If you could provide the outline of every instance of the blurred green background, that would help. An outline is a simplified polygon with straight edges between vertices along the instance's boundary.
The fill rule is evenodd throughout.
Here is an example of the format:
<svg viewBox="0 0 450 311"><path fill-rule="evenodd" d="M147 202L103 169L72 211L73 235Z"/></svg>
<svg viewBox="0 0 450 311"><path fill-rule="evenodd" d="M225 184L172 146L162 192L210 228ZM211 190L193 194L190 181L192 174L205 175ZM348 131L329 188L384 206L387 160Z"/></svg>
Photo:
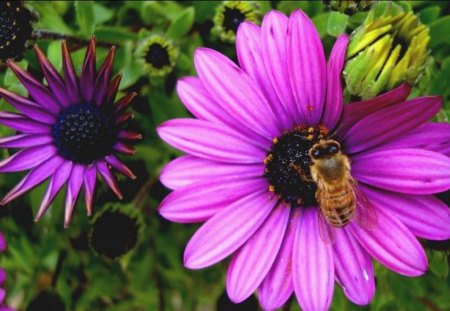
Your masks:
<svg viewBox="0 0 450 311"><path fill-rule="evenodd" d="M0 208L0 228L8 238L8 251L0 256L0 266L9 272L6 286L8 290L7 303L20 310L30 310L44 299L55 302L63 310L229 310L258 310L257 303L253 297L240 306L230 304L224 295L225 276L227 261L205 270L189 271L182 266L182 256L185 244L198 226L169 223L158 216L157 207L168 191L158 181L159 172L165 163L177 156L178 152L162 143L156 135L155 127L167 119L190 116L179 100L174 89L177 79L187 75L195 75L193 64L193 51L200 46L211 47L236 60L234 44L220 40L220 31L211 31L214 26L213 18L220 1L30 1L26 3L40 16L34 29L54 32L68 37L75 65L79 71L86 50L82 43L94 33L100 45L97 51L97 65L102 63L110 44L115 44L118 48L113 72L124 74L119 90L124 93L135 91L139 93L133 105L135 117L130 127L144 134L144 138L137 146L137 154L125 160L138 176L136 181L120 179L119 184L125 196L120 203L100 182L96 195L94 217L86 218L83 200L79 200L71 225L66 231L63 227L64 199L63 190L41 221L34 224L34 218L45 190L45 184L5 207ZM450 310L449 242L424 242L430 263L429 273L419 278L408 278L397 275L376 264L377 291L372 304L367 307L358 307L347 301L337 285L331 310ZM412 96L438 94L444 97L444 108L437 119L447 123L450 115L450 3L446 1L401 1L401 5L416 12L422 21L430 27L431 60ZM94 220L100 212L113 204L120 208L137 210L144 221L138 245L132 251L118 259L109 259L100 255L90 247L89 239ZM255 1L251 4L258 10L259 20L269 9L276 9L288 14L296 8L302 8L316 24L328 54L337 35L344 31L350 34L363 20L367 13L359 13L347 19L333 13L319 1ZM172 72L164 76L156 76L144 71L135 49L144 39L156 35L163 37L178 53ZM61 70L60 41L41 38L36 41L57 68ZM25 95L25 91L13 74L3 66L0 70L0 86ZM0 174L0 187L2 196L17 183L23 175L17 174ZM36 58L30 50L19 64L33 72L39 72ZM285 310L298 310L297 302L292 298ZM0 125L0 137L11 135L11 130ZM0 105L2 111L12 110L2 99ZM8 155L8 150L1 150L3 158Z"/></svg>

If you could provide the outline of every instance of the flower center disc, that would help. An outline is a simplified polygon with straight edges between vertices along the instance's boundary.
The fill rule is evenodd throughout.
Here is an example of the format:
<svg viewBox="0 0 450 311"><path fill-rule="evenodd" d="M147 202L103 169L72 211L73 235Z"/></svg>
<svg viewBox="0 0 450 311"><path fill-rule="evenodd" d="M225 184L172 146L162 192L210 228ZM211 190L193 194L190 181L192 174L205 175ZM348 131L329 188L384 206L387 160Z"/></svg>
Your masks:
<svg viewBox="0 0 450 311"><path fill-rule="evenodd" d="M77 163L88 164L108 154L111 150L117 136L117 132L110 117L99 109L96 105L88 103L85 103L71 106L62 110L58 118L57 122L53 125L52 132L53 137L60 154L65 158L73 161Z"/></svg>
<svg viewBox="0 0 450 311"><path fill-rule="evenodd" d="M159 69L165 66L170 66L170 59L169 54L166 48L165 48L158 43L152 43L148 48L148 50L145 56L145 61L150 64L154 67L158 69Z"/></svg>
<svg viewBox="0 0 450 311"><path fill-rule="evenodd" d="M312 179L310 173L311 159L309 155L309 151L315 143L322 139L326 139L329 130L322 126L317 128L309 127L297 126L292 129L284 132L283 135L273 140L273 144L271 149L264 160L266 166L264 175L270 184L270 191L279 195L279 197L292 206L309 205L316 205L317 203L315 198L316 184Z"/></svg>
<svg viewBox="0 0 450 311"><path fill-rule="evenodd" d="M239 26L246 18L246 15L238 9L234 8L234 9L226 7L225 9L224 16L223 27L227 30L231 30L236 33Z"/></svg>

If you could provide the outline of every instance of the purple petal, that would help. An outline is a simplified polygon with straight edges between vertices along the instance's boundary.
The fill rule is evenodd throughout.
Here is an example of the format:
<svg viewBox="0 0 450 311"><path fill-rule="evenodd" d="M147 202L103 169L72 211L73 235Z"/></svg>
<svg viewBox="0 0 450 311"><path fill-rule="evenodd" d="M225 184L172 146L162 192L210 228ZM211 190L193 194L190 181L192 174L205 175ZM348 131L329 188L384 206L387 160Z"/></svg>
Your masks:
<svg viewBox="0 0 450 311"><path fill-rule="evenodd" d="M136 151L134 147L119 141L115 143L115 144L113 147L114 150L120 153L127 155L134 155Z"/></svg>
<svg viewBox="0 0 450 311"><path fill-rule="evenodd" d="M57 153L57 148L53 145L49 145L45 146L39 146L20 150L8 158L0 162L0 173L10 172L21 171L30 169L39 165Z"/></svg>
<svg viewBox="0 0 450 311"><path fill-rule="evenodd" d="M113 46L110 50L102 66L99 70L95 83L94 90L95 88L94 102L100 105L106 101L106 92L109 84L111 71L112 70L116 48Z"/></svg>
<svg viewBox="0 0 450 311"><path fill-rule="evenodd" d="M6 290L2 288L0 288L0 304L2 304L6 296ZM0 305L0 311L4 311L5 308L4 307Z"/></svg>
<svg viewBox="0 0 450 311"><path fill-rule="evenodd" d="M15 108L25 115L34 120L44 123L50 124L54 124L56 119L51 114L44 110L38 105L32 101L11 92L7 90L0 88L0 96L13 106Z"/></svg>
<svg viewBox="0 0 450 311"><path fill-rule="evenodd" d="M450 124L446 123L426 123L421 125L388 143L380 146L380 149L384 149L417 148L443 153L444 150L448 150L450 146ZM450 153L445 155L450 156Z"/></svg>
<svg viewBox="0 0 450 311"><path fill-rule="evenodd" d="M259 286L269 271L277 256L285 233L289 218L290 208L283 205L280 205L272 211L271 215L266 220L258 230L237 252L233 257L229 266L227 275L226 286L228 295L233 302L239 303L248 298Z"/></svg>
<svg viewBox="0 0 450 311"><path fill-rule="evenodd" d="M116 195L120 200L124 198L120 191L115 178L111 171L103 160L96 163L97 172L98 171L107 185Z"/></svg>
<svg viewBox="0 0 450 311"><path fill-rule="evenodd" d="M353 126L356 122L369 115L377 111L390 106L404 101L409 95L412 89L405 83L397 88L379 96L371 99L359 102L355 102L344 106L344 109L338 130L339 136L344 136L348 129Z"/></svg>
<svg viewBox="0 0 450 311"><path fill-rule="evenodd" d="M208 92L199 78L193 77L185 77L178 80L177 87L177 93L183 103L186 107L196 118L214 123L223 124L230 128L234 129L246 135L252 136L254 140L258 140L258 145L268 145L268 139L256 134L256 133L244 125L236 121L232 115L224 107L220 106Z"/></svg>
<svg viewBox="0 0 450 311"><path fill-rule="evenodd" d="M18 135L0 138L0 148L27 148L44 145L51 143L53 140L52 136L48 135L42 135L22 134Z"/></svg>
<svg viewBox="0 0 450 311"><path fill-rule="evenodd" d="M63 66L65 86L67 93L69 99L72 104L77 104L81 102L80 93L77 76L73 66L72 60L65 39L62 42L62 54Z"/></svg>
<svg viewBox="0 0 450 311"><path fill-rule="evenodd" d="M65 161L64 159L58 156L53 157L39 166L36 167L27 174L3 199L0 204L0 205L4 205L20 196L33 188L45 180L57 170Z"/></svg>
<svg viewBox="0 0 450 311"><path fill-rule="evenodd" d="M230 205L219 212L205 223L194 235L190 240L185 250L184 257L184 264L187 268L194 269L198 269L213 265L231 254L247 241L258 229L263 223L274 207L276 203L276 199L266 190L261 190L253 193Z"/></svg>
<svg viewBox="0 0 450 311"><path fill-rule="evenodd" d="M286 40L287 46L288 73L292 89L302 121L306 122L309 125L317 125L320 121L324 104L327 78L325 57L322 44L318 33L314 25L305 13L300 10L296 10L290 15Z"/></svg>
<svg viewBox="0 0 450 311"><path fill-rule="evenodd" d="M118 114L124 111L130 107L132 103L132 100L138 95L136 92L132 92L125 95L120 99L119 99L115 105L115 110L116 114Z"/></svg>
<svg viewBox="0 0 450 311"><path fill-rule="evenodd" d="M421 97L385 108L365 117L351 127L346 134L343 139L347 153L357 153L377 146L390 141L426 122L434 116L441 109L441 101L440 97Z"/></svg>
<svg viewBox="0 0 450 311"><path fill-rule="evenodd" d="M262 177L264 170L264 164L240 164L236 165L210 161L192 156L188 155L177 158L166 165L161 172L160 181L167 187L171 189L176 189L198 182L209 180L239 180Z"/></svg>
<svg viewBox="0 0 450 311"><path fill-rule="evenodd" d="M379 262L388 268L400 274L408 276L418 276L424 274L427 268L427 259L424 251L421 245L406 226L394 217L390 215L382 209L377 209L378 225L374 230L365 230L361 228L355 223L351 223L347 226L359 242L366 250L370 254Z"/></svg>
<svg viewBox="0 0 450 311"><path fill-rule="evenodd" d="M334 129L341 116L343 108L343 93L342 80L341 76L344 63L346 50L349 40L349 35L343 34L339 36L334 45L329 58L327 70L327 83L326 100L322 119L322 123L326 125L330 129Z"/></svg>
<svg viewBox="0 0 450 311"><path fill-rule="evenodd" d="M114 103L119 87L122 78L122 74L117 74L111 81L108 86L106 90L105 97L105 103L109 105Z"/></svg>
<svg viewBox="0 0 450 311"><path fill-rule="evenodd" d="M261 33L262 55L267 75L266 79L270 82L274 91L287 114L286 121L290 119L289 128L302 120L297 108L290 84L288 73L288 62L286 52L286 36L289 19L283 14L277 11L272 10L264 16L264 18L261 29Z"/></svg>
<svg viewBox="0 0 450 311"><path fill-rule="evenodd" d="M237 132L222 125L215 124L205 121L193 119L174 119L161 124L157 130L160 137L169 144L176 148L199 157L215 161L238 163L261 163L265 157L266 151L253 145L250 137L246 137Z"/></svg>
<svg viewBox="0 0 450 311"><path fill-rule="evenodd" d="M207 220L239 199L247 196L256 191L268 189L267 182L261 178L252 180L246 179L230 181L216 180L212 181L208 179L196 183L177 190L169 194L162 202L159 209L159 213L165 218L172 221L181 223L200 222Z"/></svg>
<svg viewBox="0 0 450 311"><path fill-rule="evenodd" d="M236 46L237 54L240 66L259 86L264 95L267 99L269 104L277 117L276 119L280 132L287 129L290 129L294 124L290 116L285 110L279 100L271 83L267 78L267 73L264 64L263 54L265 53L262 49L261 29L257 26L249 22L244 22L240 24L237 32L236 41Z"/></svg>
<svg viewBox="0 0 450 311"><path fill-rule="evenodd" d="M32 120L25 116L20 114L5 112L0 111L0 123L8 127L17 131L32 134L46 134L50 132L50 127L49 125Z"/></svg>
<svg viewBox="0 0 450 311"><path fill-rule="evenodd" d="M7 248L7 243L4 235L3 232L0 232L0 252L4 252ZM4 282L0 281L0 285Z"/></svg>
<svg viewBox="0 0 450 311"><path fill-rule="evenodd" d="M82 186L84 173L85 168L84 165L75 164L72 169L68 181L65 208L65 214L64 227L67 228L69 226L75 205Z"/></svg>
<svg viewBox="0 0 450 311"><path fill-rule="evenodd" d="M423 238L433 240L441 240L450 239L450 209L442 201L431 195L408 195L377 189L370 187L361 185L361 187L367 195L370 200L376 207L390 213L407 226L414 235Z"/></svg>
<svg viewBox="0 0 450 311"><path fill-rule="evenodd" d="M67 108L70 104L70 99L67 95L65 85L63 81L55 68L44 54L36 44L34 47L35 52L44 76L47 82L50 89L54 95L60 105Z"/></svg>
<svg viewBox="0 0 450 311"><path fill-rule="evenodd" d="M105 161L112 167L119 172L125 176L131 179L135 179L137 178L131 170L121 161L115 156L111 154L105 157Z"/></svg>
<svg viewBox="0 0 450 311"><path fill-rule="evenodd" d="M352 157L352 175L359 181L384 189L398 192L416 194L429 194L443 192L450 189L450 158L439 153L418 149L396 149L395 152L388 150L377 151Z"/></svg>
<svg viewBox="0 0 450 311"><path fill-rule="evenodd" d="M61 108L59 104L49 89L38 81L29 73L12 61L8 59L7 63L10 68L14 73L23 85L27 90L30 95L34 100L38 104L54 114L57 114Z"/></svg>
<svg viewBox="0 0 450 311"><path fill-rule="evenodd" d="M337 279L343 290L345 295L354 303L360 305L368 305L373 298L375 291L375 284L373 267L370 256L366 252L346 229L336 230L336 239L333 245L335 270Z"/></svg>
<svg viewBox="0 0 450 311"><path fill-rule="evenodd" d="M143 137L143 135L135 132L124 130L120 130L118 134L118 138L126 140L141 140Z"/></svg>
<svg viewBox="0 0 450 311"><path fill-rule="evenodd" d="M4 281L5 282L7 274L5 270L1 268L0 269L0 286L3 285Z"/></svg>
<svg viewBox="0 0 450 311"><path fill-rule="evenodd" d="M272 139L279 135L274 114L269 104L257 85L253 82L251 78L229 59L220 53L210 49L200 48L195 51L194 59L195 67L201 80L208 91L224 109L228 110L231 115L239 122L264 137Z"/></svg>
<svg viewBox="0 0 450 311"><path fill-rule="evenodd" d="M49 185L42 201L38 212L35 218L35 221L39 221L46 211L53 200L56 196L59 191L69 178L73 165L71 161L67 161L61 165L55 172L51 178Z"/></svg>
<svg viewBox="0 0 450 311"><path fill-rule="evenodd" d="M318 208L304 208L303 213L300 218L300 222L296 233L293 250L293 283L295 292L300 305L305 310L327 310L331 304L334 287L334 273L333 252L331 246L324 243L319 236L318 223Z"/></svg>
<svg viewBox="0 0 450 311"><path fill-rule="evenodd" d="M93 165L89 165L91 166L86 167L85 172L84 179L85 201L87 213L88 217L92 215L94 197L94 193L97 179L97 168Z"/></svg>
<svg viewBox="0 0 450 311"><path fill-rule="evenodd" d="M80 79L80 90L82 99L88 102L92 101L94 94L95 72L96 52L95 39L92 37L89 42L88 48L87 48L84 61L81 72Z"/></svg>
<svg viewBox="0 0 450 311"><path fill-rule="evenodd" d="M289 221L282 244L276 259L271 268L271 269L259 287L258 296L261 304L264 310L274 310L283 306L287 301L293 292L292 267L292 257L295 234L299 223L300 211L299 209L292 209Z"/></svg>

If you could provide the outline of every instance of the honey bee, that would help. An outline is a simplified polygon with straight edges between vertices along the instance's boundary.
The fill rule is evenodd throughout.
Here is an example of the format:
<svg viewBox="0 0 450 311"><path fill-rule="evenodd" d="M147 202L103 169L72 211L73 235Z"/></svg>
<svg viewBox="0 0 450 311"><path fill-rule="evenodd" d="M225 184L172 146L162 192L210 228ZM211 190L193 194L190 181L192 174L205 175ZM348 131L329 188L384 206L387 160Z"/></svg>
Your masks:
<svg viewBox="0 0 450 311"><path fill-rule="evenodd" d="M347 156L342 153L340 144L334 140L329 139L327 140L321 140L317 143L313 145L309 152L312 161L310 170L312 179L317 185L317 189L315 195L319 208L319 232L324 242L333 241L333 228L341 228L347 225L353 219L363 227L368 229L375 224L376 220L372 206L363 193L358 189L356 180L350 175L350 162Z"/></svg>

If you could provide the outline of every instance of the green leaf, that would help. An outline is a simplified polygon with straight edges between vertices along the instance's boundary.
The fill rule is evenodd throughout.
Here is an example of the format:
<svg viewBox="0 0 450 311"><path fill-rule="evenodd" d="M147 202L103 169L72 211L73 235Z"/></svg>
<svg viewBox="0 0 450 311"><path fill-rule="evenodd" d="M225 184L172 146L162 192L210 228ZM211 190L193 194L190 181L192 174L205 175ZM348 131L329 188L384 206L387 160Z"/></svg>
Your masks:
<svg viewBox="0 0 450 311"><path fill-rule="evenodd" d="M80 33L83 35L88 36L93 33L95 24L95 16L94 12L93 1L75 1L74 6L75 4L76 17L78 25L80 29Z"/></svg>
<svg viewBox="0 0 450 311"><path fill-rule="evenodd" d="M431 258L429 265L430 270L436 275L442 278L444 278L448 276L449 272L449 264L448 266L446 255L442 253L434 252L433 256Z"/></svg>
<svg viewBox="0 0 450 311"><path fill-rule="evenodd" d="M40 18L37 26L43 29L48 30L53 30L63 34L72 34L72 30L67 26L64 20L60 15L54 7L51 2L46 2L42 1L42 2L35 1L32 5L35 10L39 13Z"/></svg>
<svg viewBox="0 0 450 311"><path fill-rule="evenodd" d="M420 20L425 24L429 24L439 17L441 10L442 9L438 6L430 6L432 7L428 7L422 10L418 13Z"/></svg>
<svg viewBox="0 0 450 311"><path fill-rule="evenodd" d="M347 26L348 20L348 15L337 12L331 12L328 19L327 30L327 32L329 35L337 37L339 35L344 32Z"/></svg>
<svg viewBox="0 0 450 311"><path fill-rule="evenodd" d="M175 19L167 31L166 36L169 38L176 39L180 39L187 34L190 30L194 22L195 18L195 11L193 7L189 7L181 12Z"/></svg>
<svg viewBox="0 0 450 311"><path fill-rule="evenodd" d="M100 26L95 28L95 35L98 40L107 42L112 43L122 44L130 40L136 40L138 36L134 33L128 31L127 29L123 28L114 27L108 26Z"/></svg>
<svg viewBox="0 0 450 311"><path fill-rule="evenodd" d="M430 34L431 38L430 43L430 48L433 48L441 44L445 44L447 45L450 43L448 31L450 28L450 16L446 16L436 20L432 23L430 25Z"/></svg>

